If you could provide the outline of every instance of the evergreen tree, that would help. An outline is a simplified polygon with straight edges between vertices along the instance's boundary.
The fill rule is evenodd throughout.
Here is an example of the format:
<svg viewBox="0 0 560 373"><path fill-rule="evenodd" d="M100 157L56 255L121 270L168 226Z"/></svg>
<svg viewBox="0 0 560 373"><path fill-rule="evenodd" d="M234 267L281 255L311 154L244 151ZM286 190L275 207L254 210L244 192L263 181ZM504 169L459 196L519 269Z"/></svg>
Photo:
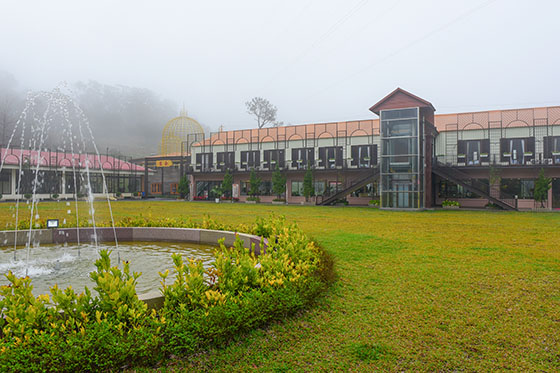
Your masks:
<svg viewBox="0 0 560 373"><path fill-rule="evenodd" d="M535 183L534 193L534 197L535 201L540 202L542 207L544 207L544 203L548 198L548 191L551 187L552 179L545 177L544 173L544 169L541 168L539 175Z"/></svg>
<svg viewBox="0 0 560 373"><path fill-rule="evenodd" d="M308 166L304 177L303 186L303 193L307 202L309 201L309 197L313 196L314 194L313 176L311 167L309 166Z"/></svg>
<svg viewBox="0 0 560 373"><path fill-rule="evenodd" d="M262 182L260 178L257 175L254 169L252 169L250 175L249 185L250 189L249 192L250 196L255 197L259 194L259 192Z"/></svg>
<svg viewBox="0 0 560 373"><path fill-rule="evenodd" d="M280 200L282 196L282 194L284 194L286 190L286 178L282 173L280 170L278 165L276 165L276 168L272 176L272 185L273 193L276 195L278 200Z"/></svg>
<svg viewBox="0 0 560 373"><path fill-rule="evenodd" d="M227 169L223 179L221 188L222 192L225 196L226 197L231 197L233 181L233 177L229 171L229 169Z"/></svg>
<svg viewBox="0 0 560 373"><path fill-rule="evenodd" d="M184 175L180 180L177 189L181 197L181 198L185 198L190 192L190 187L187 175Z"/></svg>

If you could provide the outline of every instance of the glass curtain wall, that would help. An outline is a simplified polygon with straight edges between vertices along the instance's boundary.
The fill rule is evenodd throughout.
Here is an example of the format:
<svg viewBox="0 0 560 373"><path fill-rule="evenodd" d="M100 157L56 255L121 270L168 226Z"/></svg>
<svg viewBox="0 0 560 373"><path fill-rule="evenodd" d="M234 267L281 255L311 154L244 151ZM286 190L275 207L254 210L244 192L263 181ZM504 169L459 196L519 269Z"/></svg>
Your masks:
<svg viewBox="0 0 560 373"><path fill-rule="evenodd" d="M406 108L408 109L386 110L381 111L381 144L382 148L381 157L381 206L387 208L423 208L423 162L421 140L423 135L419 119L419 108Z"/></svg>

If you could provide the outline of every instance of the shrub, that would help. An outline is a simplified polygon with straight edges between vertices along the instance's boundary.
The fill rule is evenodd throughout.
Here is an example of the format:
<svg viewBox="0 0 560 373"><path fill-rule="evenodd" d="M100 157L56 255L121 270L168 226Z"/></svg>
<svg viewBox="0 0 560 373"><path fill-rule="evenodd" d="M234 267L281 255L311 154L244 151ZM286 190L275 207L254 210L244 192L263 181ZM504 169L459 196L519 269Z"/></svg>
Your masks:
<svg viewBox="0 0 560 373"><path fill-rule="evenodd" d="M248 201L251 201L260 202L260 197L256 196L249 196L245 199Z"/></svg>
<svg viewBox="0 0 560 373"><path fill-rule="evenodd" d="M458 201L449 200L445 200L442 202L442 206L446 207L447 206L455 206L459 207L460 205Z"/></svg>
<svg viewBox="0 0 560 373"><path fill-rule="evenodd" d="M253 249L246 249L238 237L232 247L226 247L222 239L215 255L215 263L206 270L200 261L184 260L180 254L173 254L175 278L171 284L166 282L170 272L160 273L164 298L163 309L149 311L144 303L138 299L135 289L138 273L130 273L129 264L125 262L120 267L111 265L108 251L102 250L96 264L96 270L89 275L95 283L96 297L88 289L77 295L72 288L61 290L56 286L51 289L51 295L33 296L30 278L19 279L9 272L6 276L12 285L0 287L0 371L83 371L120 370L132 363L139 365L153 364L170 354L191 353L203 347L226 342L239 333L287 315L310 304L334 277L332 259L311 240L294 224L289 224L282 218L257 219L253 225L226 226L206 217L201 221L177 218L149 219L141 216L118 221L117 226L169 226L241 231L266 237L270 243L265 252L256 257Z"/></svg>
<svg viewBox="0 0 560 373"><path fill-rule="evenodd" d="M59 194L55 193L51 195L51 199L55 200L59 198Z"/></svg>
<svg viewBox="0 0 560 373"><path fill-rule="evenodd" d="M370 200L368 204L374 206L379 206L380 204L380 200L376 199L371 199L373 200Z"/></svg>
<svg viewBox="0 0 560 373"><path fill-rule="evenodd" d="M25 193L24 196L24 198L28 200L32 198L32 194L30 193Z"/></svg>

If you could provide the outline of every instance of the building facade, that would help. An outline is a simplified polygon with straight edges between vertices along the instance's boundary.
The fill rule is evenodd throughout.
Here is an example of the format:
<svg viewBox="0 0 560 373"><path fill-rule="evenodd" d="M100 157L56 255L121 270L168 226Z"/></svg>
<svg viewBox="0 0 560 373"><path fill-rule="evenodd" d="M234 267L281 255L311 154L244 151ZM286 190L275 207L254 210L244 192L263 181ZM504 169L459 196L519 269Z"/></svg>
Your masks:
<svg viewBox="0 0 560 373"><path fill-rule="evenodd" d="M10 200L21 199L35 191L36 196L42 199L51 198L55 195L59 198L64 199L73 198L77 195L87 195L90 187L94 197L103 197L107 194L128 197L141 193L145 172L144 168L131 162L107 155L85 154L75 154L63 152L35 151L20 149L9 149L1 148L0 153L2 164L0 175L0 192L3 200ZM107 188L104 192L104 180Z"/></svg>
<svg viewBox="0 0 560 373"><path fill-rule="evenodd" d="M227 169L234 176L234 197L245 200L249 189L248 181L251 170L255 170L263 182L259 194L261 201L272 201L275 197L272 192L271 175L278 166L287 179L285 199L288 203L301 203L305 201L303 194L303 179L307 168L312 168L315 190L312 202L318 204L331 204L344 199L350 204L364 205L373 200L379 200L382 208L399 209L419 209L437 206L447 199L459 201L463 207L483 207L491 204L506 209L532 209L540 206L533 198L534 183L541 168L553 181L545 207L560 208L560 106L436 115L434 106L429 102L399 88L388 95L369 109L380 118L363 120L217 132L191 145L188 158L181 156L179 175L188 174L191 184L191 199L213 199L219 196L219 187Z"/></svg>

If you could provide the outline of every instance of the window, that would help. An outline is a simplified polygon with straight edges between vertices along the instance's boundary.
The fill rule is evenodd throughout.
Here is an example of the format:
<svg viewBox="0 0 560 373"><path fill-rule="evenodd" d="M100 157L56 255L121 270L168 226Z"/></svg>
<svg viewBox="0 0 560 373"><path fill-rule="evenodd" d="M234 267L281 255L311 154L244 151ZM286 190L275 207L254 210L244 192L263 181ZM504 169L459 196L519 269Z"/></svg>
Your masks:
<svg viewBox="0 0 560 373"><path fill-rule="evenodd" d="M235 167L235 152L218 152L217 155L217 168L221 170L221 171L225 171L227 169L234 169Z"/></svg>
<svg viewBox="0 0 560 373"><path fill-rule="evenodd" d="M254 151L241 151L241 157L240 162L241 169L249 170L254 168L258 168L260 165L260 153L259 149Z"/></svg>
<svg viewBox="0 0 560 373"><path fill-rule="evenodd" d="M489 155L490 143L489 139L484 139L480 140L459 140L457 148L457 163L464 163L467 165L479 165L483 162L489 162Z"/></svg>
<svg viewBox="0 0 560 373"><path fill-rule="evenodd" d="M162 192L162 187L161 189L162 184L160 183L152 183L151 186L151 193L156 194L161 194Z"/></svg>
<svg viewBox="0 0 560 373"><path fill-rule="evenodd" d="M535 145L535 137L528 137L526 138L504 138L500 139L501 159L502 162L507 162L512 165L523 165L534 159Z"/></svg>
<svg viewBox="0 0 560 373"><path fill-rule="evenodd" d="M194 199L200 200L216 198L220 198L220 193L218 189L221 187L221 181L196 181L196 194Z"/></svg>
<svg viewBox="0 0 560 373"><path fill-rule="evenodd" d="M300 196L304 196L304 194L303 189L304 191L303 185L304 185L303 181L292 181L291 184L291 196L295 196L293 197Z"/></svg>
<svg viewBox="0 0 560 373"><path fill-rule="evenodd" d="M353 197L375 197L379 196L378 191L378 184L376 183L371 183L351 193L352 198Z"/></svg>
<svg viewBox="0 0 560 373"><path fill-rule="evenodd" d="M285 164L285 154L283 149L277 149L273 150L264 150L264 167L270 170L274 170L277 166L281 169L283 169Z"/></svg>
<svg viewBox="0 0 560 373"><path fill-rule="evenodd" d="M356 145L351 147L351 157L352 155L351 164L352 166L356 166L359 168L368 168L373 165L377 164L377 145Z"/></svg>
<svg viewBox="0 0 560 373"><path fill-rule="evenodd" d="M213 153L198 153L200 154L196 154L196 164L195 166L196 170L203 171L209 171L212 169L213 163Z"/></svg>
<svg viewBox="0 0 560 373"><path fill-rule="evenodd" d="M517 195L519 199L532 199L534 191L534 180L530 179L501 179L501 183L500 188L502 192L510 196L515 196Z"/></svg>
<svg viewBox="0 0 560 373"><path fill-rule="evenodd" d="M293 148L292 151L292 167L298 169L306 169L308 165L314 166L314 148Z"/></svg>
<svg viewBox="0 0 560 373"><path fill-rule="evenodd" d="M314 188L315 194L316 196L320 196L324 195L326 188L326 182L324 181L315 181L314 184Z"/></svg>
<svg viewBox="0 0 560 373"><path fill-rule="evenodd" d="M453 198L483 198L468 190L462 186L447 180L439 180L438 185L438 197L442 199ZM477 182L485 185L485 190L488 191L489 189L489 183L488 179L476 179Z"/></svg>
<svg viewBox="0 0 560 373"><path fill-rule="evenodd" d="M337 167L341 167L343 164L342 154L343 152L342 147L336 147L323 147L319 148L319 167L323 167L329 169L333 169Z"/></svg>
<svg viewBox="0 0 560 373"><path fill-rule="evenodd" d="M560 164L560 136L548 136L544 138L544 158L551 159L554 164Z"/></svg>
<svg viewBox="0 0 560 373"><path fill-rule="evenodd" d="M6 195L11 194L11 170L3 170L0 174L0 194Z"/></svg>

